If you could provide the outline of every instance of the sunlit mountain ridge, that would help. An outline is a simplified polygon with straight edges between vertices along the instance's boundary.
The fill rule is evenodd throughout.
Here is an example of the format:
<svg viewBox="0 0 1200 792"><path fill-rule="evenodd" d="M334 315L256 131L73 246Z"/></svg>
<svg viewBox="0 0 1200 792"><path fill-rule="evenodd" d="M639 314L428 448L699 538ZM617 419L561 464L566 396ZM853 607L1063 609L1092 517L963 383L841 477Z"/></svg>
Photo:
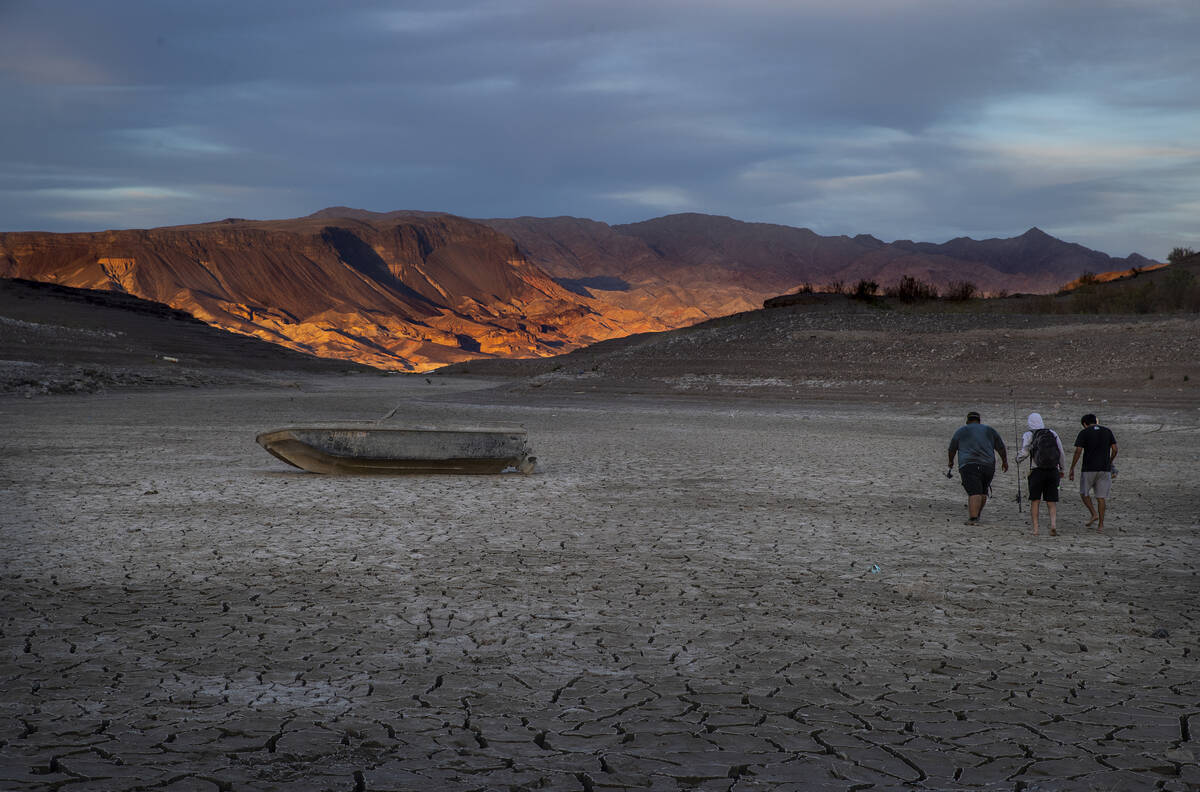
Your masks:
<svg viewBox="0 0 1200 792"><path fill-rule="evenodd" d="M443 213L411 211L379 213L336 206L302 218L268 221L236 219L188 226L66 234L30 232L0 233L0 276L122 292L178 308L210 324L307 353L401 371L425 371L450 363L483 358L545 357L632 333L664 330L760 306L764 299L799 287L871 279L884 286L908 274L938 285L967 280L986 291L1051 291L1086 272L1123 270L1152 264L1140 256L1118 259L1058 240L1035 229L1012 239L944 243L882 242L870 236L824 237L803 229L688 213L619 227L580 218L530 218L471 220Z"/></svg>

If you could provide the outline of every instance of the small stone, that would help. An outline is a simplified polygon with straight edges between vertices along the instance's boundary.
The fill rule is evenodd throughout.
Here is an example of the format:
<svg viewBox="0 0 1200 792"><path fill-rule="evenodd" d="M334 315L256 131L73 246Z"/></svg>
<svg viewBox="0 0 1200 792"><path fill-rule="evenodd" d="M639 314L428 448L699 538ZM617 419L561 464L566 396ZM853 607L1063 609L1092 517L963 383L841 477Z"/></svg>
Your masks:
<svg viewBox="0 0 1200 792"><path fill-rule="evenodd" d="M1185 748L1167 750L1164 755L1166 759L1174 762L1185 763L1195 763L1195 757L1193 752Z"/></svg>

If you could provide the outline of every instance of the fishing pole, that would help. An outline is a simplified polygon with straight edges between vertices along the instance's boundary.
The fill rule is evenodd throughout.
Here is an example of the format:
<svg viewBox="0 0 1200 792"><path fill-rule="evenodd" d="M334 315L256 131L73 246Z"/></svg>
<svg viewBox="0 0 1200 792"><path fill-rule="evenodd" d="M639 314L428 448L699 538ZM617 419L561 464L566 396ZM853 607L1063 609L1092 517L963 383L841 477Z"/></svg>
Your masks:
<svg viewBox="0 0 1200 792"><path fill-rule="evenodd" d="M1021 472L1020 474L1020 451L1021 437L1019 424L1017 416L1017 407L1015 397L1010 387L1010 397L1012 401L1015 443L1014 448L1014 460L1016 463L1016 477L1017 491L1016 500L1019 514L1023 512L1022 505Z"/></svg>

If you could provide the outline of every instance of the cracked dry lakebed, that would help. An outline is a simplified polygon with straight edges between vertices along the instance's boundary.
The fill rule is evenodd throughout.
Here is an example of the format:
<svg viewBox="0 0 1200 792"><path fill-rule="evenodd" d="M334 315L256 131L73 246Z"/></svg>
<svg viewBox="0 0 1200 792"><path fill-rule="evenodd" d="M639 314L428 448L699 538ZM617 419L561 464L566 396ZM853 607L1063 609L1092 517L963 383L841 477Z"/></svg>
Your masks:
<svg viewBox="0 0 1200 792"><path fill-rule="evenodd" d="M642 395L506 396L471 378L312 379L276 386L0 399L5 448L0 466L1 788L7 790L723 790L1200 790L1198 455L1200 410L1111 408L1100 420L1117 434L1122 458L1104 535L1089 530L1073 486L1064 485L1058 537L1030 536L1027 507L1017 512L1015 474L998 474L982 526L964 527L965 496L944 473L946 442L970 408L1011 437L1013 405L801 402ZM296 421L378 418L399 403L393 422L521 423L541 464L535 475L331 477L290 470L254 444L255 432ZM1086 405L1033 405L1070 441Z"/></svg>

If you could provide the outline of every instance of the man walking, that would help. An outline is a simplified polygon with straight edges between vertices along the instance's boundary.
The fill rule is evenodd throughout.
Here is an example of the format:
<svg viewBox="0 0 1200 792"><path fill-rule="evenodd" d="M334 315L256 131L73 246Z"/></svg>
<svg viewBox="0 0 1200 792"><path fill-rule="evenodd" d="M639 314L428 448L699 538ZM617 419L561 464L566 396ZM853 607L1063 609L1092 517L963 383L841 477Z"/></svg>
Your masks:
<svg viewBox="0 0 1200 792"><path fill-rule="evenodd" d="M1080 493L1082 501L1090 515L1087 526L1097 523L1097 532L1103 532L1107 498L1111 488L1113 468L1112 464L1118 453L1117 443L1111 430L1098 424L1096 416L1090 413L1081 418L1082 429L1077 436L1068 479L1073 481L1075 477L1075 468L1082 454L1083 461L1080 482ZM1096 499L1095 508L1089 493L1094 491Z"/></svg>
<svg viewBox="0 0 1200 792"><path fill-rule="evenodd" d="M1009 471L1005 446L999 434L991 427L982 423L979 412L972 411L967 414L966 423L955 432L949 444L947 477L951 475L957 453L961 483L968 496L968 515L967 525L977 525L982 511L986 503L990 486L995 470L995 454L999 454L1004 472Z"/></svg>
<svg viewBox="0 0 1200 792"><path fill-rule="evenodd" d="M1031 458L1031 470L1027 479L1031 511L1033 536L1039 535L1039 518L1040 502L1044 499L1047 504L1051 524L1049 534L1056 537L1057 504L1059 497L1059 482L1064 473L1065 454L1059 436L1052 430L1046 427L1039 413L1029 413L1027 421L1029 429L1022 436L1022 446L1017 457L1018 464L1027 457Z"/></svg>

